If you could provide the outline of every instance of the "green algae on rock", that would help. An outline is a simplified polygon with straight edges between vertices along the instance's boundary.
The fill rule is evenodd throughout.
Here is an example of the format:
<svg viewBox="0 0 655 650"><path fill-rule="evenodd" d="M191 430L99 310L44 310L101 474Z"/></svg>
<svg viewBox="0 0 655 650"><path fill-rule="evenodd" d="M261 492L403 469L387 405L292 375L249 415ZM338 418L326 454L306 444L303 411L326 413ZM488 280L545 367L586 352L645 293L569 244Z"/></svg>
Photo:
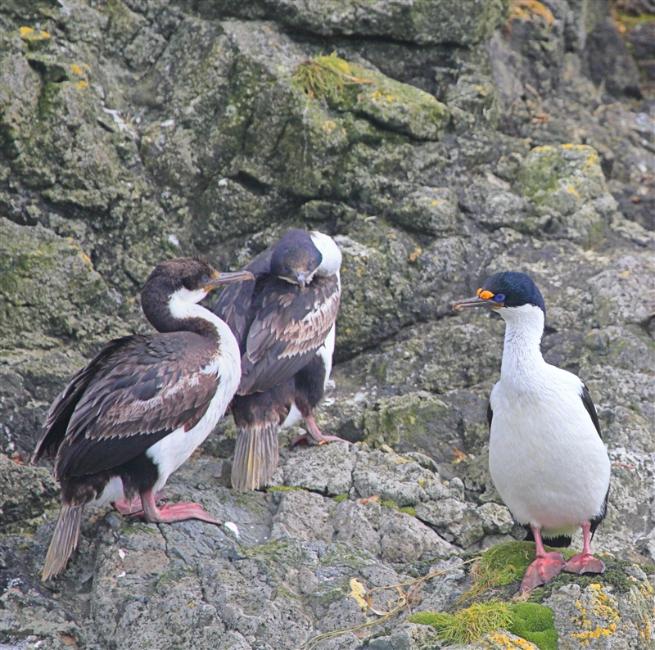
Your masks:
<svg viewBox="0 0 655 650"><path fill-rule="evenodd" d="M449 121L449 112L446 106L428 93L417 88L391 79L378 72L347 61L333 53L301 63L296 69L292 78L295 85L311 99L324 99L330 107L340 111L351 112L372 121L374 125L404 134L417 139L437 140Z"/></svg>

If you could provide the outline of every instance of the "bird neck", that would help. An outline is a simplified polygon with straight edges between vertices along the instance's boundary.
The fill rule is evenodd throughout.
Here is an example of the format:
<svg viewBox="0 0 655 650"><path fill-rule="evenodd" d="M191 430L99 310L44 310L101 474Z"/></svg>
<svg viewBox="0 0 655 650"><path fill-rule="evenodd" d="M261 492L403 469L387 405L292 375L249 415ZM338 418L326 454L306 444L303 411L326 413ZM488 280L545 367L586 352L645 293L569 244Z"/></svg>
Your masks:
<svg viewBox="0 0 655 650"><path fill-rule="evenodd" d="M541 373L546 365L542 355L540 345L544 327L544 315L542 310L531 305L527 305L517 308L506 308L500 311L506 323L501 371L501 380L516 382L521 382L525 377Z"/></svg>
<svg viewBox="0 0 655 650"><path fill-rule="evenodd" d="M170 332L187 331L215 340L217 344L229 344L233 340L236 347L233 334L227 324L216 315L196 302L207 294L203 292L196 293L185 289L181 289L169 294L162 292L147 292L142 295L142 308L146 317L156 330L162 333Z"/></svg>

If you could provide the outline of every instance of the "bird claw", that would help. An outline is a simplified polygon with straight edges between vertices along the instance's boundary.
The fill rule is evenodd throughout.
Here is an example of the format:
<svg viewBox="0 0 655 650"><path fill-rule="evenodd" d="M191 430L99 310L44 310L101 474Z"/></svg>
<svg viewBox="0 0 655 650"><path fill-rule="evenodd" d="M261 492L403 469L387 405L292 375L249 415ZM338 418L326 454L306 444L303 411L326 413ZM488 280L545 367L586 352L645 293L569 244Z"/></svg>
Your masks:
<svg viewBox="0 0 655 650"><path fill-rule="evenodd" d="M565 565L563 557L560 553L551 552L537 558L530 564L525 573L522 581L520 590L522 594L528 593L533 589L548 582L556 577L563 569Z"/></svg>
<svg viewBox="0 0 655 650"><path fill-rule="evenodd" d="M579 574L589 573L600 574L605 571L605 564L599 559L590 554L581 553L574 556L565 563L562 570L565 572Z"/></svg>
<svg viewBox="0 0 655 650"><path fill-rule="evenodd" d="M292 447L303 444L304 445L310 445L314 444L319 446L327 444L331 442L349 442L346 440L334 435L321 434L321 438L316 438L313 434L305 433L294 439L291 443Z"/></svg>

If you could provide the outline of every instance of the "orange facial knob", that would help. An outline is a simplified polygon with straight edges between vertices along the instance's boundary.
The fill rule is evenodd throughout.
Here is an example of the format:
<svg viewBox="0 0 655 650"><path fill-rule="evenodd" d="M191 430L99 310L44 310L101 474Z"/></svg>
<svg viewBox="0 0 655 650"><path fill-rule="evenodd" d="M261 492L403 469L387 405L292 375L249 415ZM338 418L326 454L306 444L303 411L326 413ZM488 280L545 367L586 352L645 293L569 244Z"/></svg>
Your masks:
<svg viewBox="0 0 655 650"><path fill-rule="evenodd" d="M478 294L478 297L484 300L489 300L493 298L494 296L493 292L492 292L488 290L480 290Z"/></svg>

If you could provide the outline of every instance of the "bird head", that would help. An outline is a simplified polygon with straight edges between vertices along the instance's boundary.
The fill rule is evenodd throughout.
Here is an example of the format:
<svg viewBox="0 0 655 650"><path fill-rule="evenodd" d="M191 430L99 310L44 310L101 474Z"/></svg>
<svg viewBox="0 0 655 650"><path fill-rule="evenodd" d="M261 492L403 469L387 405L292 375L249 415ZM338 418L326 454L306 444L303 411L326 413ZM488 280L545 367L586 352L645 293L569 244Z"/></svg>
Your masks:
<svg viewBox="0 0 655 650"><path fill-rule="evenodd" d="M534 308L538 308L545 316L545 305L543 297L533 280L525 273L510 271L494 273L486 279L481 287L476 291L476 296L455 302L452 306L455 311L460 311L467 308L478 307L487 307L499 313L505 320L512 319L522 314L532 312Z"/></svg>
<svg viewBox="0 0 655 650"><path fill-rule="evenodd" d="M293 229L286 232L274 247L271 259L271 273L286 282L304 287L309 284L322 263L323 258L321 253L315 244L309 232L299 229Z"/></svg>
<svg viewBox="0 0 655 650"><path fill-rule="evenodd" d="M220 272L205 261L195 258L177 258L160 262L152 272L146 282L142 291L142 296L149 293L166 294L170 297L174 295L186 302L197 303L206 297L211 291L224 284L249 280L253 280L254 276L249 271L225 272Z"/></svg>

